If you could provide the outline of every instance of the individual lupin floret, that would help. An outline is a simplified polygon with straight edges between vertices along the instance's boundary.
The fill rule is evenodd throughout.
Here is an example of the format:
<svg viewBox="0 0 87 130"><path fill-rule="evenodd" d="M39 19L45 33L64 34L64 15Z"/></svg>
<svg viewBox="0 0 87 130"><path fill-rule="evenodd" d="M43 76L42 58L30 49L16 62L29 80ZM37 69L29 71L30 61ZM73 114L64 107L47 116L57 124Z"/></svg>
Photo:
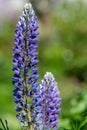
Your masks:
<svg viewBox="0 0 87 130"><path fill-rule="evenodd" d="M18 112L17 117L20 121L21 126L28 126L33 123L31 115L32 111L31 108L33 108L31 102L32 104L32 99L34 99L35 93L37 91L38 85L37 78L38 80L39 76L37 73L38 70L37 65L39 61L37 59L38 54L37 51L38 46L37 44L38 40L37 35L39 34L37 30L39 26L37 22L37 17L36 17L33 9L31 4L29 3L24 6L24 9L22 13L22 17L21 15L18 24L17 22L14 38L15 36L13 51L14 51L13 58L13 73L14 71L13 79L13 83L15 86L15 88L13 92L14 94L14 101L17 105L15 109Z"/></svg>
<svg viewBox="0 0 87 130"><path fill-rule="evenodd" d="M59 129L57 127L59 114L60 112L60 106L61 102L60 93L57 86L57 82L55 80L54 76L51 74L53 73L47 72L44 77L42 81L41 80L40 88L40 92L39 92L41 96L40 97L38 100L38 102L41 98L42 100L41 104L42 110L42 115L44 127L46 130L50 130L51 129L55 130Z"/></svg>

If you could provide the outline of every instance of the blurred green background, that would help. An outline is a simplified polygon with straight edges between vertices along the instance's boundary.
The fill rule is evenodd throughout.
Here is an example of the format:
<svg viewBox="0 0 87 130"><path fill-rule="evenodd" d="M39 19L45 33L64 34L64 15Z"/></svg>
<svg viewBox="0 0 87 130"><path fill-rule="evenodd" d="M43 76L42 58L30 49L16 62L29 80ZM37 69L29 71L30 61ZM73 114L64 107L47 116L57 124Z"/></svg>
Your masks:
<svg viewBox="0 0 87 130"><path fill-rule="evenodd" d="M46 71L51 71L54 75L57 81L58 81L59 89L61 93L62 101L61 108L60 121L59 126L63 126L66 128L71 128L72 126L72 120L74 120L80 122L80 120L86 117L87 115L87 1L85 0L32 0L31 2L38 17L38 21L40 25L39 32L40 32L39 39L39 50L38 48L39 54L38 58L40 61L39 66L39 70L40 78L41 80ZM15 105L13 101L13 94L12 92L14 87L12 84L12 77L13 73L11 69L12 69L12 49L14 38L14 33L15 27L19 17L21 14L23 7L26 2L30 2L28 0L22 1L24 0L14 0L16 1L8 0L7 2L4 0L0 0L0 118L9 120L8 121L11 129L12 130L20 128L19 123L15 116L16 112L14 110ZM87 128L87 126L84 127Z"/></svg>

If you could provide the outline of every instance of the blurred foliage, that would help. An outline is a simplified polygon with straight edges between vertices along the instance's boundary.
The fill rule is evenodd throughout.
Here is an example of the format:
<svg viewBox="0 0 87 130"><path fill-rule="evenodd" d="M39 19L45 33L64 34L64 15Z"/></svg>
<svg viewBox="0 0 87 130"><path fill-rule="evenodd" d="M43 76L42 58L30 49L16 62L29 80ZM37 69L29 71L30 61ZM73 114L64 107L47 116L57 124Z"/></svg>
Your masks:
<svg viewBox="0 0 87 130"><path fill-rule="evenodd" d="M84 4L86 3L79 1L75 2L71 1L73 2L65 2L60 6L56 9L56 13L54 13L53 18L53 23L55 23L55 35L59 37L56 38L56 41L58 38L61 47L62 47L61 57L60 57L63 61L64 62L65 74L69 76L73 76L77 77L80 81L87 81L87 18L86 14L87 10L87 4Z"/></svg>
<svg viewBox="0 0 87 130"><path fill-rule="evenodd" d="M36 11L41 18L42 18L43 15L46 14L50 13L52 8L55 4L57 4L62 0L32 0L31 2L34 8L35 8L35 13ZM30 0L29 1L30 3Z"/></svg>
<svg viewBox="0 0 87 130"><path fill-rule="evenodd" d="M80 91L78 92L77 90L77 93L75 93L74 97L70 97L66 102L64 101L63 107L64 107L61 114L62 114L62 117L60 123L61 126L66 127L73 130L86 130L87 128L87 93L84 91ZM67 106L64 105L68 102ZM64 110L65 109L67 110Z"/></svg>

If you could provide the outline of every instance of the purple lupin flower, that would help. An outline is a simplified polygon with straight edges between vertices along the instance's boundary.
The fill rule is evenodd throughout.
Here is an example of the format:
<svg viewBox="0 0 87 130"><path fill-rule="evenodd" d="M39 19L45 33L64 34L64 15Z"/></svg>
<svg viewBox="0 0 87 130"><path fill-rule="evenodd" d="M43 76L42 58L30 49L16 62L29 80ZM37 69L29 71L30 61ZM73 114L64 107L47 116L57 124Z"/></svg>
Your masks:
<svg viewBox="0 0 87 130"><path fill-rule="evenodd" d="M32 108L34 107L35 104L33 104L33 107L32 106L32 100L34 100L35 96L36 91L37 93L38 88L38 84L37 80L39 77L39 75L37 73L38 70L37 65L39 61L37 59L38 54L36 50L37 50L38 46L37 45L38 40L37 35L39 34L37 30L39 26L37 22L37 17L36 17L33 9L30 3L28 4L26 4L22 13L22 17L21 15L19 21L17 24L15 32L15 37L13 51L14 51L13 58L13 73L14 71L13 80L13 84L15 85L14 94L14 101L17 105L15 109L17 112L17 117L20 121L20 125L23 126L29 126L29 129L33 121L32 116Z"/></svg>
<svg viewBox="0 0 87 130"><path fill-rule="evenodd" d="M57 82L55 80L54 76L51 74L53 73L47 72L44 77L40 85L40 92L39 92L41 96L40 97L38 100L42 99L41 105L42 109L42 115L44 127L46 130L50 130L51 129L55 130L59 129L57 127L59 114L60 112L60 106L61 102L60 93L57 87Z"/></svg>

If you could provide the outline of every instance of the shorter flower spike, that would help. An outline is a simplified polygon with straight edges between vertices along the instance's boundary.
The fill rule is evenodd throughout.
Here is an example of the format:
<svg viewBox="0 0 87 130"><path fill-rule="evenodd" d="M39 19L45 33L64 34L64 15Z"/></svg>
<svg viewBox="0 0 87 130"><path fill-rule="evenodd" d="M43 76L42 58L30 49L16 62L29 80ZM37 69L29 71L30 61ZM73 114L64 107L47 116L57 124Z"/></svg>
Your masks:
<svg viewBox="0 0 87 130"><path fill-rule="evenodd" d="M41 80L40 89L39 95L40 93L40 98L38 98L38 102L39 101L41 100L42 114L42 116L44 127L46 130L50 130L51 129L55 130L59 129L57 127L59 114L60 112L60 106L61 102L60 93L57 86L57 82L55 80L54 76L51 74L53 73L47 72L44 77L42 81Z"/></svg>

